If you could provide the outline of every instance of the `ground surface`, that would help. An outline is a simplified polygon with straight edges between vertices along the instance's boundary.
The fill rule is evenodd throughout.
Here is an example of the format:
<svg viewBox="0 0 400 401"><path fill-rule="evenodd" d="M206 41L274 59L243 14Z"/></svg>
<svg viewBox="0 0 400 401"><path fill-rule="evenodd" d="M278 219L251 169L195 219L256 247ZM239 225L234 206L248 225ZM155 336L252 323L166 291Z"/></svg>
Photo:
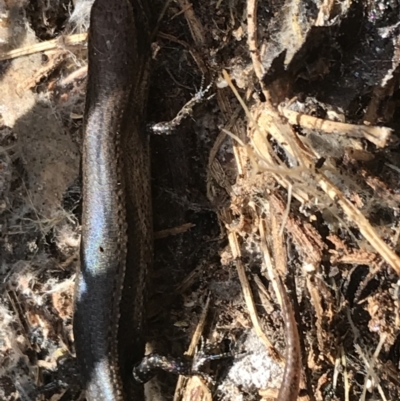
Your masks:
<svg viewBox="0 0 400 401"><path fill-rule="evenodd" d="M304 370L300 388L301 400L395 400L400 398L399 367L400 288L399 207L400 203L399 112L400 3L394 1L258 1L178 1L169 3L153 45L154 59L148 122L170 121L200 87L203 76L206 84L214 83L205 96L215 96L195 106L192 116L183 120L173 135L151 137L156 242L148 341L159 351L177 356L186 351L205 310L209 310L201 330L219 352L234 350L235 357L211 365L210 373L217 384L209 390L200 379L192 379L185 399L245 400L274 399L281 382L282 365L276 362L285 353L281 314L270 279L281 274L294 307L300 335ZM68 0L39 1L0 0L0 217L1 293L0 316L0 400L83 400L79 376L75 366L72 321L75 271L79 268L80 164L81 131L86 77L86 48L85 33L90 2L74 3ZM157 384L164 399L172 399L175 378L162 374ZM35 48L44 42L46 50Z"/></svg>

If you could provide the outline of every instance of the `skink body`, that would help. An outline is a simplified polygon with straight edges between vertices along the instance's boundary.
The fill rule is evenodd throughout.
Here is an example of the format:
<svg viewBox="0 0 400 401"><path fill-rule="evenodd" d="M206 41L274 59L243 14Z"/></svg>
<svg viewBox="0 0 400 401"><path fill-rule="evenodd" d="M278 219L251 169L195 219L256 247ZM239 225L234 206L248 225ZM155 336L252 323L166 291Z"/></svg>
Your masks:
<svg viewBox="0 0 400 401"><path fill-rule="evenodd" d="M147 15L145 9L146 4L138 0L96 0L92 8L88 50L89 60L82 157L83 196L81 254L81 268L77 279L74 324L74 333L77 357L85 383L86 397L89 401L139 401L144 399L142 386L134 385L131 372L133 364L141 359L144 352L143 329L144 320L146 276L152 261L152 234L150 176L148 140L143 125L147 95L149 68L149 52Z"/></svg>

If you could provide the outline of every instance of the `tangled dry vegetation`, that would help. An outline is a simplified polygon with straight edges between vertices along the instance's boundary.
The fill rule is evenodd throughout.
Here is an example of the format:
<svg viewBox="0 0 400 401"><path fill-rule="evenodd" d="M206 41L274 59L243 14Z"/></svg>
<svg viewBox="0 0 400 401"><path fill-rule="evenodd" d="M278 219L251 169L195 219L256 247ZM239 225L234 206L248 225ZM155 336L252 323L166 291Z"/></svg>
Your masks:
<svg viewBox="0 0 400 401"><path fill-rule="evenodd" d="M171 310L154 313L163 316L151 328L151 341L168 352L186 349L192 354L202 333L217 343L228 337L235 356L211 371L217 379L212 391L200 378L180 379L174 398L234 400L275 399L280 384L285 355L279 305L280 294L274 282L277 275L283 277L300 333L303 367L299 399L321 400L399 400L399 278L399 192L400 160L398 146L400 28L398 18L400 7L397 1L259 0L177 2L167 2L154 45L155 70L150 99L149 121L170 120L191 97L192 89L202 76L215 82L208 95L216 94L195 109L170 138L152 138L156 236L155 301ZM85 76L85 32L89 2L80 2L69 20L70 1L60 1L50 5L20 1L1 3L2 72L0 110L2 115L0 164L2 277L0 385L0 399L76 400L82 396L73 356L72 320L74 273L78 267L79 229L79 148ZM161 393L173 398L168 378Z"/></svg>

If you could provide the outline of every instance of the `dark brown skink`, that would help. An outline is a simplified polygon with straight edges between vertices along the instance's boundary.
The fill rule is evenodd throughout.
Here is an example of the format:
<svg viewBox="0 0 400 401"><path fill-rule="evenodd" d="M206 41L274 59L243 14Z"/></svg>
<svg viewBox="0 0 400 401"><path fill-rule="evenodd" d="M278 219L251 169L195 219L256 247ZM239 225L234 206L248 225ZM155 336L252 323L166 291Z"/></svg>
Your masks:
<svg viewBox="0 0 400 401"><path fill-rule="evenodd" d="M286 361L284 373L282 382L278 396L276 401L296 401L298 397L300 380L302 371L301 356L301 350L298 331L291 302L288 296L281 279L278 276L276 281L281 298L283 319L285 324L286 338L286 353L285 357Z"/></svg>
<svg viewBox="0 0 400 401"><path fill-rule="evenodd" d="M144 353L143 327L144 321L146 276L152 261L152 222L148 139L145 134L144 121L149 77L150 41L147 5L147 0L96 0L92 8L88 50L89 54L88 78L83 141L82 171L83 181L82 239L81 244L81 270L78 274L74 321L74 332L77 357L85 383L86 397L89 401L144 400L143 387L133 383L132 366L142 358Z"/></svg>

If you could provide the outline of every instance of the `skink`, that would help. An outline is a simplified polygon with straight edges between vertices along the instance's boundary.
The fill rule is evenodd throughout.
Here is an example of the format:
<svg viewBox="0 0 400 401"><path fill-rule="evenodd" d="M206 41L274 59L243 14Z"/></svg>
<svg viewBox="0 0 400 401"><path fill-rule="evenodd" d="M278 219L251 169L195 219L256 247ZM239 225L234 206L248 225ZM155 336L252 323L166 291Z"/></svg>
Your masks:
<svg viewBox="0 0 400 401"><path fill-rule="evenodd" d="M296 401L298 398L300 378L302 373L301 354L301 350L298 331L291 302L279 276L276 281L281 298L283 319L285 324L286 338L286 353L285 357L286 361L284 373L282 382L278 396L277 401Z"/></svg>
<svg viewBox="0 0 400 401"><path fill-rule="evenodd" d="M144 121L149 77L150 47L147 0L96 0L92 8L88 50L89 54L88 79L84 123L82 164L83 196L81 254L81 268L77 278L74 323L74 333L77 357L84 381L87 401L140 401L144 399L142 386L134 385L132 377L132 366L143 357L144 349L143 330L144 320L146 276L152 261L152 221L148 138L145 133Z"/></svg>

